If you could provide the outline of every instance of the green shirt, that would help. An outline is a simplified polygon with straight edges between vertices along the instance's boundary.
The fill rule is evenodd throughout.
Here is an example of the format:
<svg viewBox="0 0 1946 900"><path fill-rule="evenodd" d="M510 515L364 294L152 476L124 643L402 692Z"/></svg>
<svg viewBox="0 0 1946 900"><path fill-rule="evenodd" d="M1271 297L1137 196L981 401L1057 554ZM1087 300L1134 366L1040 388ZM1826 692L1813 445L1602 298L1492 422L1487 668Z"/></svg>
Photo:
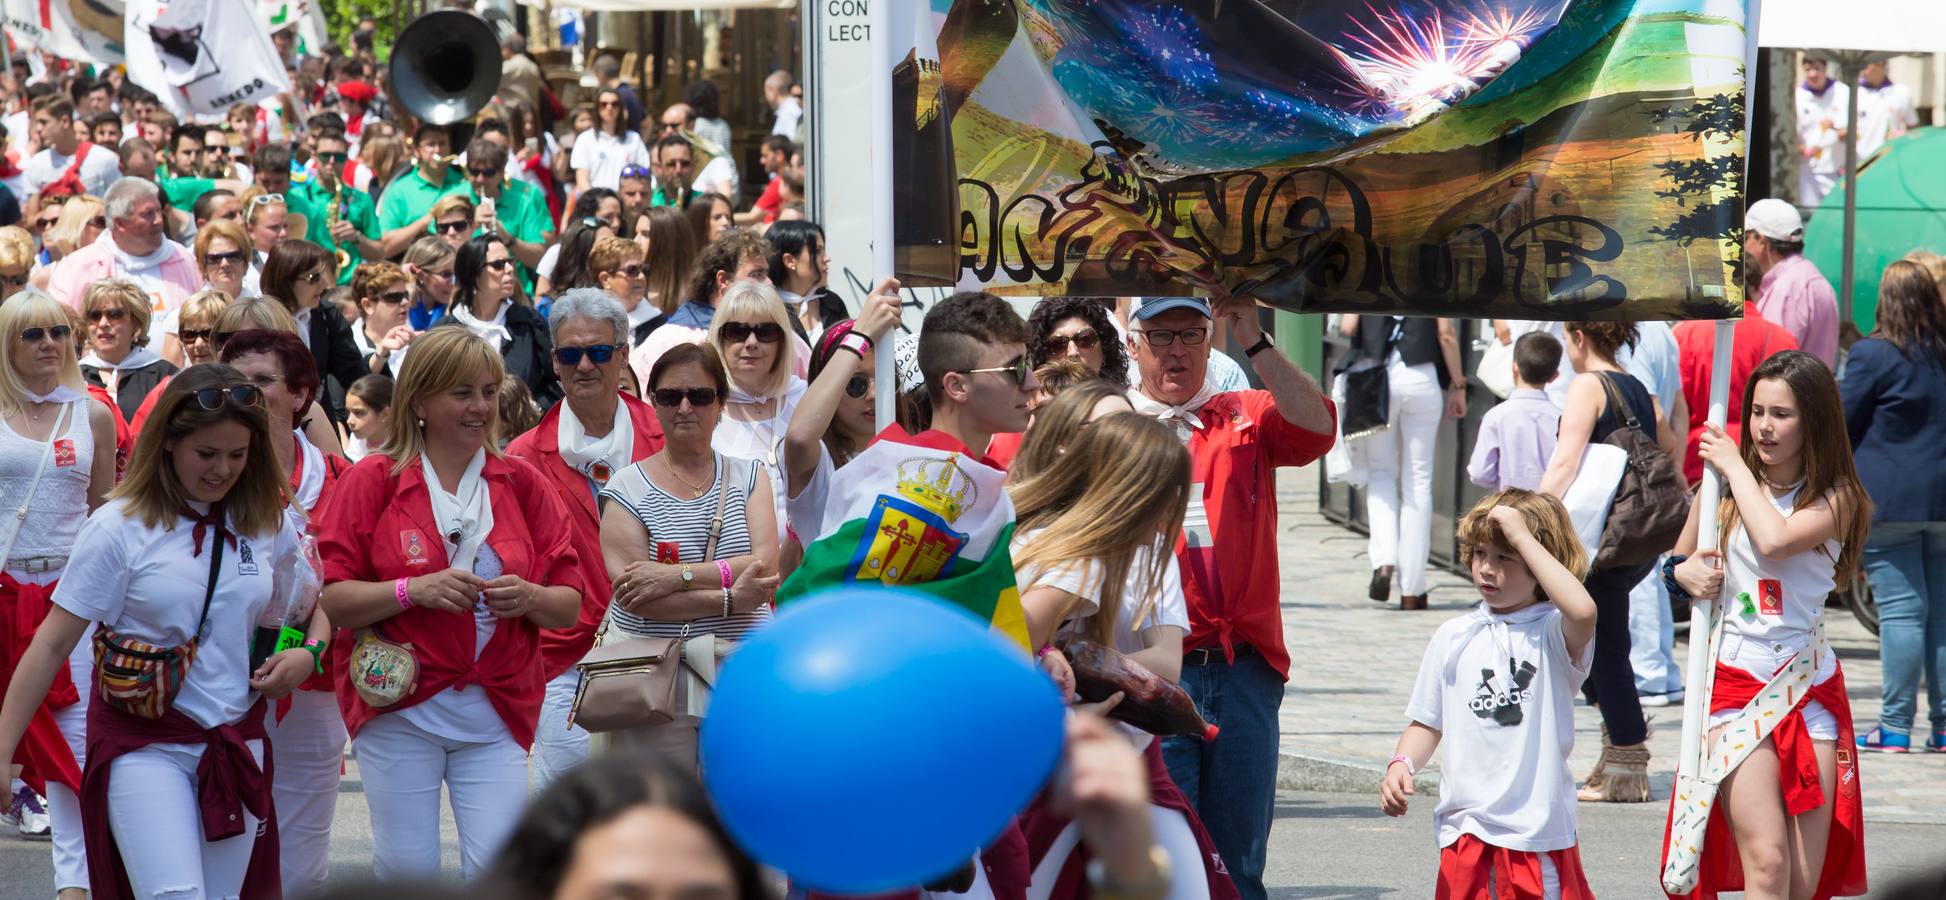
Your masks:
<svg viewBox="0 0 1946 900"><path fill-rule="evenodd" d="M684 210L692 202L701 196L700 192L693 190L686 191L684 198L679 202L667 195L667 186L658 186L651 196L649 204L652 207L673 207L679 210Z"/></svg>
<svg viewBox="0 0 1946 900"><path fill-rule="evenodd" d="M191 213L194 204L201 196L215 188L215 179L193 177L173 178L160 178L158 183L169 205L178 210Z"/></svg>
<svg viewBox="0 0 1946 900"><path fill-rule="evenodd" d="M301 204L306 210L307 229L305 239L332 252L342 249L348 256L348 264L337 273L337 284L349 284L363 258L355 242L339 245L332 239L328 222L331 196L315 179L300 185L293 185L287 197L287 203L294 212ZM381 235L375 204L367 193L345 186L339 215L367 239L378 241Z"/></svg>
<svg viewBox="0 0 1946 900"><path fill-rule="evenodd" d="M379 205L378 216L380 228L387 233L409 224L429 213L435 203L448 195L469 193L470 185L464 173L457 168L449 167L443 183L435 185L425 179L419 168L415 166L414 170L386 187Z"/></svg>
<svg viewBox="0 0 1946 900"><path fill-rule="evenodd" d="M546 200L540 191L521 181L508 180L503 182L499 197L495 201L495 219L515 241L544 245L550 240L554 230ZM535 281L535 273L524 264L516 260L518 272L524 289L531 295ZM468 194L477 209L482 199L477 191L472 190L469 182Z"/></svg>

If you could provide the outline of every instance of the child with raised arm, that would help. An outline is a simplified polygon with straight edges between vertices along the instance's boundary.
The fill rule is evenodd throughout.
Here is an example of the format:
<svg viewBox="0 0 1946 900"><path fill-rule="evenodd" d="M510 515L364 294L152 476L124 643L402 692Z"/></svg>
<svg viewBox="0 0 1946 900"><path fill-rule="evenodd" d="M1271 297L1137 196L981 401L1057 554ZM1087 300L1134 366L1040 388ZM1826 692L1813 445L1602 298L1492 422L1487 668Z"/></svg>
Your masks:
<svg viewBox="0 0 1946 900"><path fill-rule="evenodd" d="M1414 776L1444 741L1440 799L1434 815L1440 854L1436 896L1442 900L1484 900L1489 897L1575 900L1592 897L1578 858L1575 789L1567 763L1573 744L1573 699L1590 670L1597 607L1581 583L1589 562L1563 506L1551 495L1511 487L1484 498L1462 519L1457 529L1464 559L1483 601L1475 610L1441 625L1424 654L1407 712L1409 719L1381 785L1381 810L1394 817L1406 813Z"/></svg>

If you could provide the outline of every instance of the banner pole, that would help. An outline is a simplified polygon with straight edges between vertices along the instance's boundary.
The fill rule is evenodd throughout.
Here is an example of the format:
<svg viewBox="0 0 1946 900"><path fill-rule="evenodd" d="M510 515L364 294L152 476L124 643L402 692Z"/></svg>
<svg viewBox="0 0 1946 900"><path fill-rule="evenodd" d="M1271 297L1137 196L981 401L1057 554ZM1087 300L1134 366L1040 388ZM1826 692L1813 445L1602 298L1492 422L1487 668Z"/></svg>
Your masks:
<svg viewBox="0 0 1946 900"><path fill-rule="evenodd" d="M1690 773L1700 772L1704 726L1711 699L1706 695L1709 669L1713 664L1709 652L1713 603L1709 598L1694 598L1692 604L1681 740L1678 756L1678 772ZM1707 410L1707 423L1720 428L1726 422L1735 320L1715 322L1710 389ZM1722 478L1706 463L1698 502L1701 506L1697 538L1697 552L1718 549L1718 508L1723 489Z"/></svg>
<svg viewBox="0 0 1946 900"><path fill-rule="evenodd" d="M872 152L871 159L873 210L871 240L873 281L895 275L894 221L893 96L891 80L894 62L890 26L891 14L888 2L870 3L868 23L873 70L870 75ZM875 422L881 432L896 420L897 389L895 350L897 333L896 329L875 345Z"/></svg>

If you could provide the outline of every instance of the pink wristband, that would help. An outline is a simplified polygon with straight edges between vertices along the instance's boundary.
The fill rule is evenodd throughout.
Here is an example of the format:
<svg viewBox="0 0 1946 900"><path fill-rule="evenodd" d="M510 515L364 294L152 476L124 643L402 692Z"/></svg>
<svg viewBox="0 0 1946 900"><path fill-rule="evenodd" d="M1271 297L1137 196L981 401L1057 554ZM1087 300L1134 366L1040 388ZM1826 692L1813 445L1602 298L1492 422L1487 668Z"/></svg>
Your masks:
<svg viewBox="0 0 1946 900"><path fill-rule="evenodd" d="M414 605L409 596L408 587L409 577L401 577L395 581L395 596L401 609L411 609Z"/></svg>
<svg viewBox="0 0 1946 900"><path fill-rule="evenodd" d="M721 587L729 591L733 586L733 575L731 566L725 561L719 560L716 563L719 570L721 581Z"/></svg>
<svg viewBox="0 0 1946 900"><path fill-rule="evenodd" d="M1416 769L1408 756L1401 754L1393 757L1388 764L1387 769L1396 764L1404 764L1410 777L1416 776Z"/></svg>
<svg viewBox="0 0 1946 900"><path fill-rule="evenodd" d="M1043 658L1057 649L1051 644L1042 646L1037 652L1036 659Z"/></svg>

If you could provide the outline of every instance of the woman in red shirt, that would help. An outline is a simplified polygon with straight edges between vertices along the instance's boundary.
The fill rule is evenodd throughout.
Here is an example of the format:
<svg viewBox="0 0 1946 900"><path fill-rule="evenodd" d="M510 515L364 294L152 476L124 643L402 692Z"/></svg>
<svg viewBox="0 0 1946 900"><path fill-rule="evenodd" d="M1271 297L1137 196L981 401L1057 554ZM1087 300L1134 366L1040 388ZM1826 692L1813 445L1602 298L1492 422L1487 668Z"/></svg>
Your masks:
<svg viewBox="0 0 1946 900"><path fill-rule="evenodd" d="M418 338L399 375L388 442L344 475L318 521L326 584L322 604L341 631L334 653L341 710L356 747L371 812L376 876L385 880L436 877L440 869L439 805L442 782L452 797L464 876L479 874L515 822L527 794L527 757L544 693L539 630L575 624L582 590L569 513L546 478L525 461L503 458L498 451L497 394L504 374L498 351L463 328L432 330ZM414 662L386 672L353 666L355 643L387 642ZM390 694L382 688L403 673L406 686Z"/></svg>

